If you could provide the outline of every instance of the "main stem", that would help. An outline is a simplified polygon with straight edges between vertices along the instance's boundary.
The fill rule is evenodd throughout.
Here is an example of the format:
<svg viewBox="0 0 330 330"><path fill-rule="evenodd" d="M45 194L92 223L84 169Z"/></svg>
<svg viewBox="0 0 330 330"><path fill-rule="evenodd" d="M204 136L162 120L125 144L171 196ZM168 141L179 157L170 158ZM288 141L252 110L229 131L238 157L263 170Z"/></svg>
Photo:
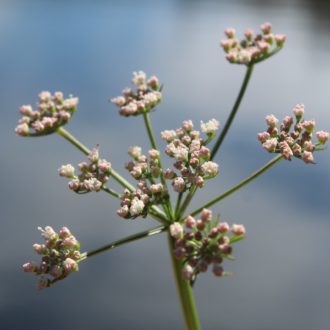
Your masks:
<svg viewBox="0 0 330 330"><path fill-rule="evenodd" d="M215 144L211 152L211 160L214 158L223 141L224 140L229 129L234 119L244 95L249 82L250 78L252 74L254 65L250 63L247 67L246 73L243 82L236 100L229 116L222 131Z"/></svg>
<svg viewBox="0 0 330 330"><path fill-rule="evenodd" d="M177 291L180 301L182 311L184 318L186 330L201 330L201 326L192 290L190 283L182 277L182 262L176 259L173 253L174 247L174 243L173 239L168 231L168 240L169 252L171 257L173 269Z"/></svg>

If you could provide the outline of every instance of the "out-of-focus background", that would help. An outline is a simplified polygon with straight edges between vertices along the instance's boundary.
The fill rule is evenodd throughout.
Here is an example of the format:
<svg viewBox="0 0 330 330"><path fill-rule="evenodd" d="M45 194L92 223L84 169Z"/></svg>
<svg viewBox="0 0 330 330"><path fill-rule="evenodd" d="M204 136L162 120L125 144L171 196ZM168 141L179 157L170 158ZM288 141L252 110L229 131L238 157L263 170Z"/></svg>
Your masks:
<svg viewBox="0 0 330 330"><path fill-rule="evenodd" d="M224 124L245 73L244 67L227 64L219 45L225 27L235 27L240 35L247 26L257 30L262 22L272 21L274 32L288 34L287 44L281 52L269 60L257 65L237 118L217 159L221 168L220 176L208 184L194 199L195 207L231 187L271 158L259 145L255 135L265 128L264 116L273 112L280 119L289 114L294 104L304 102L306 109L306 118L316 119L319 129L330 130L330 6L328 1L210 1L171 0L167 1L120 1L0 0L0 141L1 145L0 198L0 329L7 329L171 329L182 329L183 325L172 277L165 234L127 245L82 263L78 272L47 290L37 291L35 287L36 277L22 272L21 264L36 257L31 244L42 241L36 227L51 225L57 230L66 224L81 241L83 251L90 250L122 237L156 225L150 220L123 221L116 216L117 202L102 193L77 196L67 189L67 180L58 177L57 170L60 165L68 163L76 164L84 159L83 155L58 136L30 139L15 136L14 129L19 116L18 109L21 104L34 104L40 90L61 91L80 97L79 109L66 128L90 148L100 143L101 156L111 161L116 170L128 177L121 165L128 160L127 148L132 145L149 146L141 118L122 118L117 115L117 109L107 101L118 94L130 82L132 71L143 70L150 74L157 74L164 84L163 103L151 117L156 131L178 128L184 119L191 119L198 125L200 120L218 119ZM330 291L330 198L330 151L315 154L317 165L305 165L300 161L282 162L244 189L213 208L214 213L221 213L222 219L232 223L243 223L247 228L247 238L235 246L236 261L225 264L227 270L234 272L234 277L219 279L208 273L200 277L194 288L203 329L246 330L329 329Z"/></svg>

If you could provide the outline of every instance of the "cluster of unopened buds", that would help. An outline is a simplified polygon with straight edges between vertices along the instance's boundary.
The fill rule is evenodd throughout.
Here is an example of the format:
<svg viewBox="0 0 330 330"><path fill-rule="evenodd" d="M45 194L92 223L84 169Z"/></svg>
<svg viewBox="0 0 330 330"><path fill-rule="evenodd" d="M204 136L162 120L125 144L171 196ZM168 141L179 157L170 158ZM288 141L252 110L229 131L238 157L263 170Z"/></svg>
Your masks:
<svg viewBox="0 0 330 330"><path fill-rule="evenodd" d="M161 138L167 142L165 152L170 158L175 158L176 162L174 164L175 169L179 171L179 175L173 169L166 169L164 173L165 179L172 180L172 185L175 192L183 192L190 188L192 184L203 188L205 180L215 177L219 171L219 165L210 160L211 154L210 149L205 146L211 141L219 127L219 122L213 119L205 123L201 122L201 131L206 134L207 138L203 140L199 131L193 129L194 127L192 120L187 120L183 122L182 127L176 130L166 130L161 133Z"/></svg>
<svg viewBox="0 0 330 330"><path fill-rule="evenodd" d="M313 152L316 151L321 150L323 145L325 145L329 139L329 133L324 131L317 131L316 134L317 142L312 142L313 133L315 129L315 120L303 120L304 110L304 104L297 104L293 109L295 119L291 116L286 116L278 128L279 120L273 115L266 116L266 122L268 126L268 130L258 134L258 140L261 142L264 149L271 153L281 153L286 160L290 160L294 157L301 159L306 163L314 163L314 159Z"/></svg>
<svg viewBox="0 0 330 330"><path fill-rule="evenodd" d="M66 124L70 119L73 113L77 110L78 98L70 97L65 99L62 92L56 92L52 95L49 91L44 91L39 94L39 101L37 104L37 110L33 110L32 105L22 105L20 108L20 112L22 116L19 120L18 125L15 130L16 134L23 136L39 136L53 133L56 129Z"/></svg>
<svg viewBox="0 0 330 330"><path fill-rule="evenodd" d="M41 261L39 265L33 262L24 263L23 267L24 271L32 273L40 277L38 283L38 288L41 289L49 287L54 283L65 278L74 271L78 271L78 262L81 258L80 249L80 244L77 240L66 227L62 227L58 233L55 232L52 227L46 225L45 229L38 227L46 243L42 244L34 244L33 247L36 253L42 256Z"/></svg>
<svg viewBox="0 0 330 330"><path fill-rule="evenodd" d="M281 34L272 34L272 25L268 22L261 25L261 33L257 34L256 35L252 29L246 29L244 33L245 38L242 40L237 39L235 29L231 28L226 28L225 33L227 39L221 41L221 45L226 53L227 60L232 63L243 64L257 63L267 58L275 53L282 48L286 40L286 36Z"/></svg>
<svg viewBox="0 0 330 330"><path fill-rule="evenodd" d="M123 96L119 96L112 99L110 101L119 107L119 114L126 117L130 116L134 116L148 112L149 112L154 108L161 102L162 98L161 90L157 76L151 76L148 80L144 71L139 71L137 72L133 72L133 76L132 83L135 85L136 89L134 92L131 88L125 88L122 92Z"/></svg>
<svg viewBox="0 0 330 330"><path fill-rule="evenodd" d="M111 163L104 159L100 159L99 154L99 149L97 145L96 147L91 150L88 156L90 163L84 162L77 165L81 173L78 175L75 174L75 168L71 164L63 165L59 168L59 175L67 178L71 179L68 184L68 187L75 192L80 194L87 193L92 191L97 192L101 190L109 179L111 172Z"/></svg>
<svg viewBox="0 0 330 330"><path fill-rule="evenodd" d="M193 283L200 272L206 272L211 265L212 271L216 276L223 276L231 274L224 271L222 264L224 259L233 259L232 252L232 243L237 242L245 237L245 227L242 225L235 224L230 227L227 222L219 222L219 218L212 219L212 212L205 208L201 213L199 220L189 216L185 219L183 224L176 222L170 225L170 234L175 239L174 248L174 254L176 258L183 261L182 276Z"/></svg>
<svg viewBox="0 0 330 330"><path fill-rule="evenodd" d="M139 146L129 147L128 153L133 159L126 164L126 168L130 173L134 179L138 180L137 188L133 193L126 189L121 198L120 209L117 210L117 214L121 217L128 219L135 218L140 215L145 216L147 215L149 206L162 203L166 199L168 199L168 193L162 183L157 183L155 180L160 177L161 170L159 154L159 151L154 149L149 150L148 157L142 154L142 150ZM148 185L148 180L152 184Z"/></svg>

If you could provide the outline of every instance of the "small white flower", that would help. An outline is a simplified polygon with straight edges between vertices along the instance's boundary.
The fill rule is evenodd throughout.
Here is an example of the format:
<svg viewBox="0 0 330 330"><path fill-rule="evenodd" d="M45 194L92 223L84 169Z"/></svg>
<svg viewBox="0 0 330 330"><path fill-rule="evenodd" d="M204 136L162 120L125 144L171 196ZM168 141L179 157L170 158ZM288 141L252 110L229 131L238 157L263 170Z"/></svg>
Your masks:
<svg viewBox="0 0 330 330"><path fill-rule="evenodd" d="M264 149L268 151L269 152L274 152L276 148L278 142L276 138L273 138L266 140L262 145Z"/></svg>
<svg viewBox="0 0 330 330"><path fill-rule="evenodd" d="M146 82L146 76L145 72L141 71L137 71L139 72L133 72L133 74L132 83L137 86L144 85Z"/></svg>
<svg viewBox="0 0 330 330"><path fill-rule="evenodd" d="M68 165L63 165L58 169L59 173L59 175L65 177L69 178L73 178L74 176L74 172L75 168L70 164L66 164Z"/></svg>
<svg viewBox="0 0 330 330"><path fill-rule="evenodd" d="M206 133L208 135L213 135L219 127L220 124L218 120L214 119L211 119L211 120L206 123L205 124L202 120L201 123L201 128L202 132Z"/></svg>
<svg viewBox="0 0 330 330"><path fill-rule="evenodd" d="M141 200L136 197L135 196L131 202L130 210L130 214L133 216L141 215L140 214L142 213L145 206L145 205L142 200Z"/></svg>
<svg viewBox="0 0 330 330"><path fill-rule="evenodd" d="M173 130L166 130L161 132L161 138L166 141L169 142L173 141L176 137L176 132Z"/></svg>
<svg viewBox="0 0 330 330"><path fill-rule="evenodd" d="M142 155L142 148L137 146L131 146L133 147L129 147L128 152L128 153L132 158L136 159Z"/></svg>
<svg viewBox="0 0 330 330"><path fill-rule="evenodd" d="M205 176L206 175L210 177L213 177L217 175L219 170L219 165L214 162L210 161L206 161L201 167L202 172Z"/></svg>

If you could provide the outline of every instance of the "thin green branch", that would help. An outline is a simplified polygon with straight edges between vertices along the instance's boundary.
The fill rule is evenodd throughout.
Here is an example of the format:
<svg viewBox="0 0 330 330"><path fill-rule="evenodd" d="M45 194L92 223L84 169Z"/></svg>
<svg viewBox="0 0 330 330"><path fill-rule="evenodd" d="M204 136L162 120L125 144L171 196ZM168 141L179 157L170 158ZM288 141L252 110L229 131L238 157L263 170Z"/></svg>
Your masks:
<svg viewBox="0 0 330 330"><path fill-rule="evenodd" d="M156 150L159 150L157 146L157 145L151 122L150 115L147 111L143 115L144 121L152 148ZM163 168L162 164L161 157L159 157L160 175L160 180L166 191L168 191L168 189L166 181L163 174ZM164 211L166 212L168 217L171 218L173 213L172 206L169 198L165 203Z"/></svg>
<svg viewBox="0 0 330 330"><path fill-rule="evenodd" d="M227 191L219 196L213 199L209 202L205 204L191 213L191 216L194 216L198 214L205 208L207 208L217 203L228 196L237 191L251 182L259 176L265 172L273 166L278 162L284 158L281 154L274 158L251 175L232 188Z"/></svg>
<svg viewBox="0 0 330 330"><path fill-rule="evenodd" d="M182 214L184 213L186 209L189 205L197 189L197 187L196 185L192 185L184 201L181 206L179 211L177 215L176 213L177 220L181 218Z"/></svg>
<svg viewBox="0 0 330 330"><path fill-rule="evenodd" d="M175 209L175 218L178 218L178 216L180 208L183 195L183 194L181 191L178 195Z"/></svg>
<svg viewBox="0 0 330 330"><path fill-rule="evenodd" d="M121 197L121 195L117 192L112 189L105 187L100 188L105 192L116 198L120 199Z"/></svg>
<svg viewBox="0 0 330 330"><path fill-rule="evenodd" d="M168 226L160 226L153 229L151 229L132 235L113 242L102 247L91 251L89 252L83 253L81 259L78 261L82 261L88 258L113 249L122 245L132 242L136 241L143 238L149 237L154 235L159 234L167 230Z"/></svg>
<svg viewBox="0 0 330 330"><path fill-rule="evenodd" d="M235 102L230 114L222 130L220 135L217 140L211 152L211 160L214 158L222 143L225 138L238 110L248 85L250 78L252 74L254 65L252 64L248 64L247 68L243 82L238 95Z"/></svg>

